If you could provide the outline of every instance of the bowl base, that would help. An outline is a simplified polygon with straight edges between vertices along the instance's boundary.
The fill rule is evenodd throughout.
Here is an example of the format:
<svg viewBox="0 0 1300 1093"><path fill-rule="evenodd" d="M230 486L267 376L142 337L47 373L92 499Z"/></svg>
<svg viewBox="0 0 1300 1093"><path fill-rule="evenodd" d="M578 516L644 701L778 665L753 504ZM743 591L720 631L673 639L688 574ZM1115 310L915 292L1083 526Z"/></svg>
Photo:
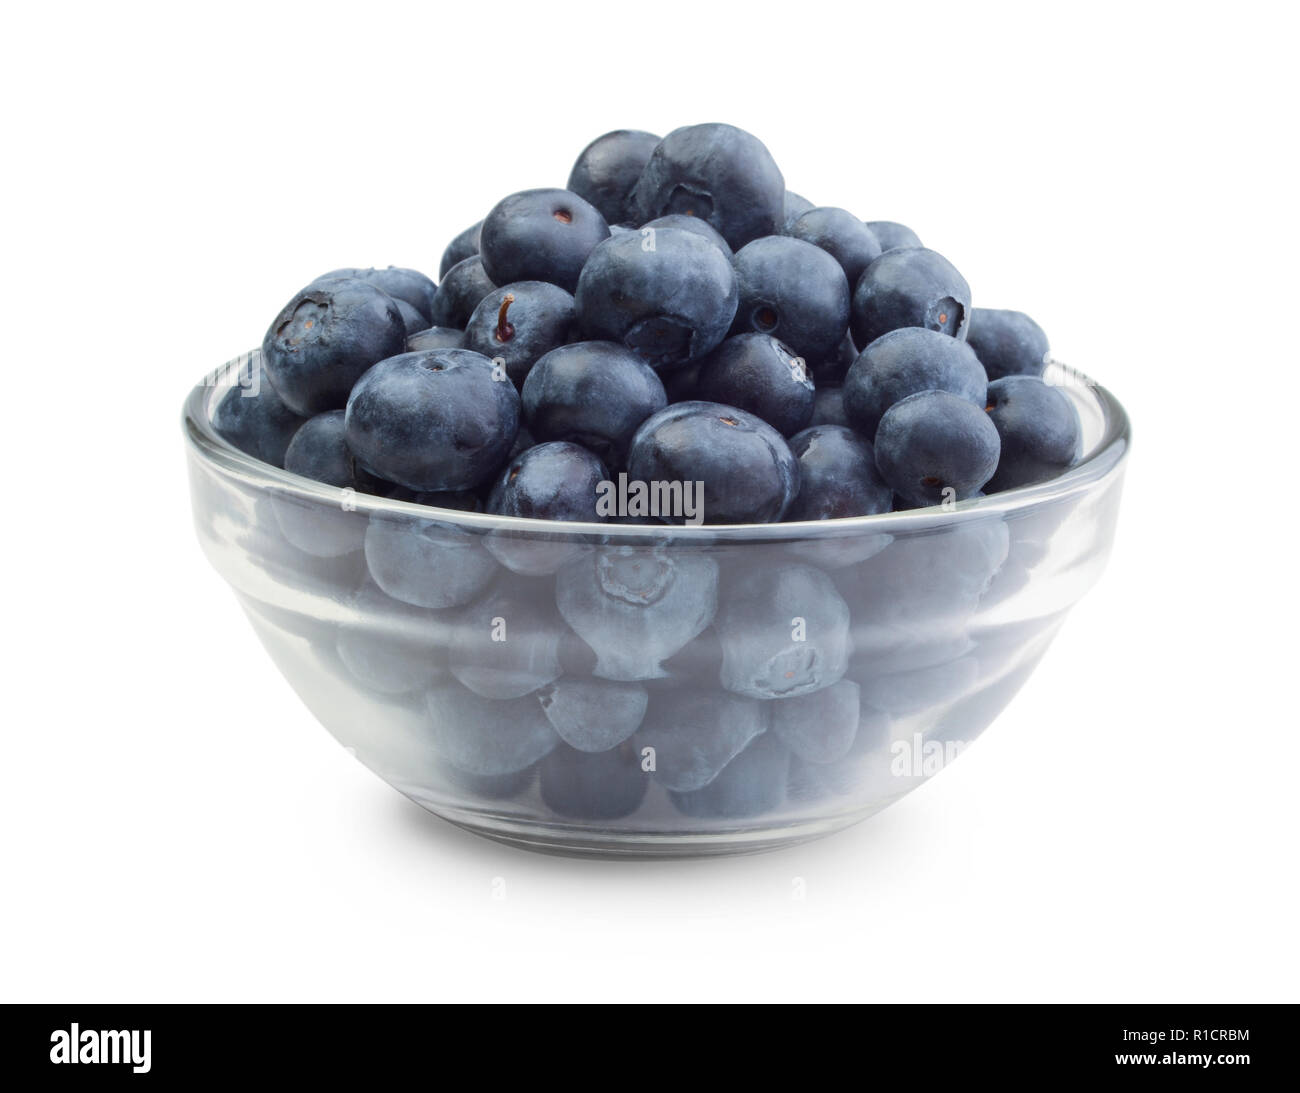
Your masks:
<svg viewBox="0 0 1300 1093"><path fill-rule="evenodd" d="M512 819L435 803L407 794L422 808L462 829L494 841L535 852L576 857L630 860L698 858L761 853L802 844L837 832L872 816L879 808L777 826L767 826L705 832L601 831L581 826Z"/></svg>

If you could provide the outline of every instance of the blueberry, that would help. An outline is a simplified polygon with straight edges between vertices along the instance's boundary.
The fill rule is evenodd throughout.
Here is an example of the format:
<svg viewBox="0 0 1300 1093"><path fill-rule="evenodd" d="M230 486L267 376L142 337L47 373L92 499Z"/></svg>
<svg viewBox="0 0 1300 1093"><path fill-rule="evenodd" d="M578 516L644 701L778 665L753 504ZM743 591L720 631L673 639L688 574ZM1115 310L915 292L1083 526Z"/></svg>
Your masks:
<svg viewBox="0 0 1300 1093"><path fill-rule="evenodd" d="M356 279L329 281L309 286L294 296L272 323L264 338L262 359L265 373L288 408L304 417L343 407L354 384L372 364L403 351L406 334L401 314L391 297L375 286Z"/></svg>
<svg viewBox="0 0 1300 1093"><path fill-rule="evenodd" d="M643 421L668 405L663 382L639 357L617 342L577 342L552 350L535 363L524 382L521 393L522 411L533 434L542 441L568 441L582 445L604 460L608 468L623 466L632 437Z"/></svg>
<svg viewBox="0 0 1300 1093"><path fill-rule="evenodd" d="M432 688L426 696L429 719L430 742L436 751L459 771L478 776L497 776L524 770L551 752L561 743L533 697L506 700L486 699L454 682Z"/></svg>
<svg viewBox="0 0 1300 1093"><path fill-rule="evenodd" d="M294 435L285 452L285 469L295 474L332 486L347 488L374 495L383 495L387 484L378 480L357 463L346 441L344 410L333 410L316 415L304 422Z"/></svg>
<svg viewBox="0 0 1300 1093"><path fill-rule="evenodd" d="M848 370L857 358L859 354L850 334L847 330L832 354L817 361L811 362L811 371L814 381L819 387L825 384L842 384Z"/></svg>
<svg viewBox="0 0 1300 1093"><path fill-rule="evenodd" d="M387 485L359 466L346 442L343 411L336 410L313 416L296 432L285 453L285 470L342 489L382 496ZM335 557L360 549L365 531L365 518L349 510L344 496L335 504L285 495L272 497L275 516L284 535L297 548L314 556Z"/></svg>
<svg viewBox="0 0 1300 1093"><path fill-rule="evenodd" d="M785 798L791 762L790 752L774 734L768 732L758 737L728 763L709 784L693 792L671 792L670 797L675 807L684 815L700 818L735 819L755 817L778 810Z"/></svg>
<svg viewBox="0 0 1300 1093"><path fill-rule="evenodd" d="M816 207L811 201L792 191L786 190L783 201L782 231L787 231L802 214Z"/></svg>
<svg viewBox="0 0 1300 1093"><path fill-rule="evenodd" d="M984 406L988 379L977 356L968 345L944 334L918 327L903 327L883 335L866 347L849 370L844 380L845 410L851 424L867 438L873 438L885 412L902 399L919 392L935 390L947 391L979 406Z"/></svg>
<svg viewBox="0 0 1300 1093"><path fill-rule="evenodd" d="M844 392L842 386L823 386L819 384L815 390L814 408L810 426L831 425L848 427L849 423L844 407Z"/></svg>
<svg viewBox="0 0 1300 1093"><path fill-rule="evenodd" d="M853 294L851 333L856 344L864 347L885 333L903 327L922 327L965 340L971 308L969 286L959 272L941 255L925 248L902 248L886 251L868 266L858 281Z"/></svg>
<svg viewBox="0 0 1300 1093"><path fill-rule="evenodd" d="M503 361L508 375L517 387L522 385L529 371L539 357L569 341L575 317L573 297L565 290L548 282L533 280L509 284L488 293L474 310L466 329L466 347L492 359Z"/></svg>
<svg viewBox="0 0 1300 1093"><path fill-rule="evenodd" d="M608 473L598 457L579 445L562 441L536 444L508 463L499 475L486 509L494 514L542 520L600 522L604 519L597 512L596 505L600 483L608 479Z"/></svg>
<svg viewBox="0 0 1300 1093"><path fill-rule="evenodd" d="M786 230L786 234L813 244L828 252L839 262L845 273L849 286L855 286L865 268L882 253L882 246L864 222L845 209L833 207L818 207L806 211Z"/></svg>
<svg viewBox="0 0 1300 1093"><path fill-rule="evenodd" d="M1035 376L1011 374L988 385L988 415L1000 438L1001 452L996 472L987 485L987 492L995 492L1045 480L1056 476L1074 463L1081 451L1082 440L1080 419L1073 404L1063 392Z"/></svg>
<svg viewBox="0 0 1300 1093"><path fill-rule="evenodd" d="M491 582L497 571L496 563L484 548L482 537L451 524L411 516L377 512L371 515L365 534L365 554L370 573L376 584L388 595L403 602L421 607L438 609L463 605L477 598ZM423 503L443 495L418 495Z"/></svg>
<svg viewBox="0 0 1300 1093"><path fill-rule="evenodd" d="M812 417L815 390L805 362L780 341L768 334L746 333L726 339L700 363L694 388L698 399L736 407L757 416L787 437L805 427Z"/></svg>
<svg viewBox="0 0 1300 1093"><path fill-rule="evenodd" d="M1033 319L1019 311L977 308L972 310L967 339L984 366L991 381L1010 375L1042 376L1049 356L1049 344L1046 334Z"/></svg>
<svg viewBox="0 0 1300 1093"><path fill-rule="evenodd" d="M802 240L778 235L755 240L737 251L734 260L738 290L738 304L730 332L736 334L751 331L775 335L807 361L816 361L834 354L848 327L850 312L850 287L840 264L824 250Z"/></svg>
<svg viewBox="0 0 1300 1093"><path fill-rule="evenodd" d="M457 329L464 329L479 302L496 287L485 271L480 257L475 256L465 259L453 266L444 276L434 303L432 321L435 326Z"/></svg>
<svg viewBox="0 0 1300 1093"><path fill-rule="evenodd" d="M653 748L654 778L670 791L689 792L705 787L753 739L766 731L768 724L767 704L708 690L678 689L655 694L641 727L632 739L639 754L645 755L644 748Z"/></svg>
<svg viewBox="0 0 1300 1093"><path fill-rule="evenodd" d="M573 293L579 274L593 248L610 234L605 218L590 203L571 191L556 189L536 189L510 195L495 205L483 222L480 240L480 254L485 272L497 286L526 281L547 281Z"/></svg>
<svg viewBox="0 0 1300 1093"><path fill-rule="evenodd" d="M695 362L667 373L662 377L667 401L671 403L695 400L701 362Z"/></svg>
<svg viewBox="0 0 1300 1093"><path fill-rule="evenodd" d="M586 338L623 343L657 370L676 368L703 357L722 340L732 322L738 298L735 273L725 255L698 234L672 228L659 230L649 240L634 232L613 236L595 248L583 269L575 295L580 328Z"/></svg>
<svg viewBox="0 0 1300 1093"><path fill-rule="evenodd" d="M902 248L918 248L924 246L914 231L904 225L889 221L869 221L865 223L875 236L883 251Z"/></svg>
<svg viewBox="0 0 1300 1093"><path fill-rule="evenodd" d="M784 519L792 521L819 520L869 515L891 511L893 491L876 470L874 453L870 444L848 427L830 425L809 427L791 438L790 447L800 464L800 490Z"/></svg>
<svg viewBox="0 0 1300 1093"><path fill-rule="evenodd" d="M441 258L439 270L439 280L444 279L452 267L468 258L476 256L480 253L480 235L483 221L480 221L457 234L446 247Z"/></svg>
<svg viewBox="0 0 1300 1093"><path fill-rule="evenodd" d="M795 755L808 762L833 763L843 758L852 746L857 733L860 716L860 687L850 680L842 680L828 688L802 696L778 700L772 703L772 731Z"/></svg>
<svg viewBox="0 0 1300 1093"><path fill-rule="evenodd" d="M834 581L850 603L853 621L853 640L857 655L872 660L894 658L892 667L924 666L964 653L965 636L960 632L976 609L980 598L1007 557L1010 540L1006 523L993 518L950 527L928 534L901 537L870 559L835 574ZM937 647L937 655L917 657L914 653Z"/></svg>
<svg viewBox="0 0 1300 1093"><path fill-rule="evenodd" d="M566 743L582 752L604 752L627 740L642 723L649 698L644 687L636 683L589 680L561 679L539 693L539 700L547 717L559 735Z"/></svg>
<svg viewBox="0 0 1300 1093"><path fill-rule="evenodd" d="M712 558L663 545L652 547L612 547L585 555L559 571L556 581L556 600L563 619L591 646L599 658L594 673L605 680L632 681L665 676L662 663L708 627L716 612L718 565Z"/></svg>
<svg viewBox="0 0 1300 1093"><path fill-rule="evenodd" d="M352 278L367 282L384 292L396 301L405 303L422 318L427 326L431 318L437 290L436 284L426 275L415 270L390 266L386 268L345 268L332 271L317 278L315 283Z"/></svg>
<svg viewBox="0 0 1300 1093"><path fill-rule="evenodd" d="M704 523L765 523L781 521L799 489L798 464L781 434L756 416L734 407L700 401L674 403L645 421L635 434L628 457L628 473L633 480L663 483L702 483L701 512ZM682 515L660 514L664 522L684 523Z"/></svg>
<svg viewBox="0 0 1300 1093"><path fill-rule="evenodd" d="M508 457L512 459L537 443L535 439L522 421L516 433L516 438ZM483 488L489 496L491 488L495 483L495 479L490 479Z"/></svg>
<svg viewBox="0 0 1300 1093"><path fill-rule="evenodd" d="M255 458L277 467L283 467L286 450L294 435L307 419L291 411L259 370L256 384L233 386L222 396L213 413L212 423L217 432L238 449Z"/></svg>
<svg viewBox="0 0 1300 1093"><path fill-rule="evenodd" d="M680 128L668 134L655 148L631 195L641 223L669 214L687 214L706 220L723 236L734 250L759 237L774 233L784 221L785 186L783 176L765 146L755 136L729 125L713 123Z"/></svg>
<svg viewBox="0 0 1300 1093"><path fill-rule="evenodd" d="M598 754L588 753L561 745L549 754L539 766L540 791L543 802L556 814L565 818L588 820L611 820L629 816L640 806L649 785L649 775L642 770L639 755L630 743Z"/></svg>
<svg viewBox="0 0 1300 1093"><path fill-rule="evenodd" d="M413 335L430 328L429 321L423 316L411 305L402 299L393 298L395 303L402 317L405 331L408 339Z"/></svg>
<svg viewBox="0 0 1300 1093"><path fill-rule="evenodd" d="M976 404L949 392L932 390L911 395L894 404L884 415L875 436L876 461L882 476L900 496L919 507L966 499L981 490L997 470L1000 446L998 432L987 414Z"/></svg>
<svg viewBox="0 0 1300 1093"><path fill-rule="evenodd" d="M445 660L445 638L425 615L392 599L372 583L367 582L345 602L352 618L338 627L336 651L347 670L362 686L377 693L394 695L414 692L431 686L443 671L442 664Z"/></svg>
<svg viewBox="0 0 1300 1093"><path fill-rule="evenodd" d="M786 698L818 691L837 683L845 674L851 649L849 609L826 573L807 565L791 564L757 569L737 580L720 601L716 623L724 654L721 681L726 690L762 699Z"/></svg>
<svg viewBox="0 0 1300 1093"><path fill-rule="evenodd" d="M730 259L734 253L728 243L708 222L697 217L679 213L658 217L644 224L640 230L643 239L646 229L653 229L656 233L663 228L675 228L694 233L714 244Z"/></svg>
<svg viewBox="0 0 1300 1093"><path fill-rule="evenodd" d="M604 522L605 517L596 510L601 483L607 480L608 472L596 455L577 445L566 442L550 442L530 447L506 463L488 499L487 511L497 514L552 521ZM487 535L486 546L500 563L516 573L529 576L551 575L584 549L582 543L565 534L499 528Z"/></svg>
<svg viewBox="0 0 1300 1093"><path fill-rule="evenodd" d="M654 134L636 130L617 130L605 134L590 143L579 155L569 176L567 188L587 201L611 224L634 220L636 216L630 205L631 192L661 138Z"/></svg>
<svg viewBox="0 0 1300 1093"><path fill-rule="evenodd" d="M470 804L482 801L503 801L520 797L531 788L536 778L537 770L536 765L529 765L521 770L495 775L472 774L461 770L438 756L438 762L428 773L427 778L444 793L456 800L467 800Z"/></svg>
<svg viewBox="0 0 1300 1093"><path fill-rule="evenodd" d="M347 443L361 463L380 477L418 491L462 490L473 487L489 479L513 446L519 420L519 399L514 388L486 357L463 348L403 354L378 363L358 381L347 404Z"/></svg>
<svg viewBox="0 0 1300 1093"><path fill-rule="evenodd" d="M438 326L432 326L413 334L408 334L405 346L406 352L416 352L430 350L452 348L464 348L466 343L465 330Z"/></svg>
<svg viewBox="0 0 1300 1093"><path fill-rule="evenodd" d="M560 675L558 652L563 628L548 597L518 580L501 586L456 613L449 638L451 672L463 685L482 697L498 699L521 697L554 682Z"/></svg>
<svg viewBox="0 0 1300 1093"><path fill-rule="evenodd" d="M874 773L887 772L891 757L889 751L892 735L892 719L883 712L863 706L849 753L838 761L830 763L811 763L796 755L791 758L788 787L789 798L800 801L823 800L829 797L852 795L865 797Z"/></svg>
<svg viewBox="0 0 1300 1093"><path fill-rule="evenodd" d="M864 702L895 717L903 717L944 707L971 692L978 682L978 661L971 655L921 668L884 674L865 681Z"/></svg>

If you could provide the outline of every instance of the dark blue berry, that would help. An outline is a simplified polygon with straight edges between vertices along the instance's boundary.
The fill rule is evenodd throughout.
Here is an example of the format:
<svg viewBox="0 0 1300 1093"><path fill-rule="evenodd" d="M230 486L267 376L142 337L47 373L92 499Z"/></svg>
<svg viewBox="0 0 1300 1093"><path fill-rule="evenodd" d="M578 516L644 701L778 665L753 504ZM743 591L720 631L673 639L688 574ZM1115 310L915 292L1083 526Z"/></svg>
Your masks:
<svg viewBox="0 0 1300 1093"><path fill-rule="evenodd" d="M260 461L283 468L285 452L294 435L307 419L289 409L261 372L259 363L254 365L256 383L231 387L223 396L213 411L213 425L217 432L237 448Z"/></svg>
<svg viewBox="0 0 1300 1093"><path fill-rule="evenodd" d="M808 361L818 361L835 353L848 327L850 311L850 288L841 265L826 251L802 240L783 236L771 236L752 241L736 253L734 260L738 290L738 304L730 332L737 334L751 331L775 336Z"/></svg>
<svg viewBox="0 0 1300 1093"><path fill-rule="evenodd" d="M856 344L864 347L885 333L903 327L921 327L947 334L962 340L966 338L971 308L969 286L963 277L942 255L924 248L902 248L886 251L869 266L859 279L853 294L851 333Z"/></svg>
<svg viewBox="0 0 1300 1093"><path fill-rule="evenodd" d="M541 441L568 441L579 444L598 455L610 469L623 466L632 437L643 421L668 405L663 383L653 370L626 347L606 340L568 344L551 351L535 363L523 384L521 394L523 414L534 436Z"/></svg>
<svg viewBox="0 0 1300 1093"><path fill-rule="evenodd" d="M810 362L812 375L815 383L820 387L826 384L841 384L848 370L859 355L851 336L846 329L843 337L832 354L818 361Z"/></svg>
<svg viewBox="0 0 1300 1093"><path fill-rule="evenodd" d="M394 300L381 289L356 278L317 283L299 292L274 319L263 340L263 370L288 408L304 417L345 406L353 385L372 364L403 351L407 331Z"/></svg>
<svg viewBox="0 0 1300 1093"><path fill-rule="evenodd" d="M876 432L874 444L878 469L895 492L914 505L923 506L963 500L980 491L993 475L998 465L1000 443L997 430L987 414L976 404L945 391L924 391L897 402L885 413Z"/></svg>
<svg viewBox="0 0 1300 1093"><path fill-rule="evenodd" d="M737 250L756 238L774 233L784 222L785 189L783 176L765 146L753 135L729 125L712 123L675 129L656 146L632 194L640 223L669 214L687 214L706 220Z"/></svg>
<svg viewBox="0 0 1300 1093"><path fill-rule="evenodd" d="M453 682L430 689L426 697L430 742L436 751L456 769L472 775L493 776L522 771L555 749L561 742L532 696L507 700L485 698Z"/></svg>
<svg viewBox="0 0 1300 1093"><path fill-rule="evenodd" d="M647 229L660 230L666 228L676 228L694 233L717 246L728 258L732 257L733 252L726 240L705 220L685 214L669 214L647 222L640 230L643 238Z"/></svg>
<svg viewBox="0 0 1300 1093"><path fill-rule="evenodd" d="M815 207L811 201L792 191L786 190L783 201L783 209L782 230L787 231L802 214Z"/></svg>
<svg viewBox="0 0 1300 1093"><path fill-rule="evenodd" d="M882 246L864 222L845 209L833 207L818 207L806 211L786 230L786 234L816 245L831 254L842 266L851 289L855 285L865 268L882 253Z"/></svg>
<svg viewBox="0 0 1300 1093"><path fill-rule="evenodd" d="M498 286L525 281L547 281L573 293L584 264L593 248L610 234L605 218L590 203L571 191L556 189L536 189L510 195L497 204L483 221L480 238L480 255L486 275Z"/></svg>
<svg viewBox="0 0 1300 1093"><path fill-rule="evenodd" d="M701 818L738 819L759 816L776 811L785 799L791 760L790 752L774 734L769 732L759 736L725 766L709 784L693 792L670 792L672 803L684 815Z"/></svg>
<svg viewBox="0 0 1300 1093"><path fill-rule="evenodd" d="M555 681L560 675L559 648L564 626L556 615L549 596L514 578L509 584L500 584L484 597L457 611L447 639L451 672L465 687L486 698L505 699L527 695Z"/></svg>
<svg viewBox="0 0 1300 1093"><path fill-rule="evenodd" d="M813 692L837 683L845 674L851 649L849 609L828 576L820 570L806 565L792 564L758 569L737 580L720 602L716 623L724 654L721 682L727 690L761 699L786 698Z"/></svg>
<svg viewBox="0 0 1300 1093"><path fill-rule="evenodd" d="M617 130L605 134L593 141L581 152L570 173L567 188L587 201L611 224L635 221L637 217L630 204L630 197L634 187L661 138L651 133L635 130Z"/></svg>
<svg viewBox="0 0 1300 1093"><path fill-rule="evenodd" d="M634 232L611 237L595 249L583 269L575 296L580 327L585 338L620 342L658 371L680 367L704 356L724 338L734 316L738 297L735 274L725 254L698 234L677 229L661 229L648 239Z"/></svg>
<svg viewBox="0 0 1300 1093"><path fill-rule="evenodd" d="M850 750L857 734L860 716L860 688L856 682L842 680L832 686L806 695L779 700L772 703L772 730L794 755L807 762L832 763L842 759Z"/></svg>
<svg viewBox="0 0 1300 1093"><path fill-rule="evenodd" d="M670 791L688 792L704 788L753 739L766 731L768 724L768 707L763 703L711 690L676 689L654 694L641 727L633 738L637 751L653 747L654 778Z"/></svg>
<svg viewBox="0 0 1300 1093"><path fill-rule="evenodd" d="M586 554L561 569L556 578L556 602L565 621L595 652L598 659L594 674L605 679L631 681L665 677L662 662L676 653L712 623L717 604L718 564L710 557L661 545L652 548L612 547Z"/></svg>
<svg viewBox="0 0 1300 1093"><path fill-rule="evenodd" d="M427 689L441 674L445 679L445 638L426 615L392 599L372 583L366 582L344 602L350 617L339 628L336 639L336 652L351 676L366 689L382 694L397 695Z"/></svg>
<svg viewBox="0 0 1300 1093"><path fill-rule="evenodd" d="M464 348L466 341L465 330L438 326L432 326L413 334L408 335L405 348L407 352L413 352L451 348Z"/></svg>
<svg viewBox="0 0 1300 1093"><path fill-rule="evenodd" d="M883 251L901 248L920 247L924 245L914 231L904 225L889 221L869 221L865 223L875 236Z"/></svg>
<svg viewBox="0 0 1300 1093"><path fill-rule="evenodd" d="M465 229L452 239L445 249L441 258L439 270L439 280L445 278L452 267L465 259L479 254L479 243L482 221Z"/></svg>
<svg viewBox="0 0 1300 1093"><path fill-rule="evenodd" d="M632 479L650 483L702 483L701 516L704 524L765 523L781 521L799 489L798 463L781 434L761 419L738 408L702 401L675 403L649 418L636 432L629 452L628 473ZM660 520L671 523L685 523L685 514L660 514Z"/></svg>
<svg viewBox="0 0 1300 1093"><path fill-rule="evenodd" d="M534 280L509 284L488 293L475 309L466 327L466 347L494 360L503 362L508 375L517 387L521 386L533 365L542 355L569 341L575 318L573 297L566 290L547 282Z"/></svg>
<svg viewBox="0 0 1300 1093"><path fill-rule="evenodd" d="M1079 416L1069 398L1059 389L1034 376L1012 374L989 384L987 411L1002 443L996 472L985 487L987 492L996 492L1049 479L1058 475L1074 463L1080 453L1082 440Z"/></svg>
<svg viewBox="0 0 1300 1093"><path fill-rule="evenodd" d="M1049 354L1049 344L1045 332L1032 318L1019 311L976 308L972 312L967 339L984 366L991 381L1010 375L1042 376Z"/></svg>
<svg viewBox="0 0 1300 1093"><path fill-rule="evenodd" d="M491 582L497 571L496 563L484 548L482 536L441 521L377 511L371 515L365 535L365 554L370 574L377 585L392 598L417 606L438 609L463 605L478 597ZM457 495L415 495L424 504L457 500Z"/></svg>
<svg viewBox="0 0 1300 1093"><path fill-rule="evenodd" d="M987 389L986 374L974 351L965 343L944 334L918 327L903 327L883 335L866 347L849 370L844 381L844 407L851 424L867 438L874 437L882 417L891 406L912 394L932 390L944 390L977 405L983 406Z"/></svg>
<svg viewBox="0 0 1300 1093"><path fill-rule="evenodd" d="M818 520L869 515L891 511L893 492L877 471L872 446L851 429L834 424L807 428L790 439L790 447L800 464L800 490L784 519L789 521Z"/></svg>
<svg viewBox="0 0 1300 1093"><path fill-rule="evenodd" d="M597 456L579 445L562 441L537 444L508 462L498 477L486 509L494 514L545 520L599 522L603 519L596 511L599 484L608 479L608 472Z"/></svg>
<svg viewBox="0 0 1300 1093"><path fill-rule="evenodd" d="M432 321L435 326L457 329L464 329L478 303L496 287L485 271L480 257L476 255L465 259L453 266L444 276L434 303Z"/></svg>
<svg viewBox="0 0 1300 1093"><path fill-rule="evenodd" d="M285 453L285 469L306 478L345 490L381 496L387 485L359 466L346 442L343 410L318 414L305 422L295 434ZM365 531L365 518L349 510L342 496L337 503L301 499L287 495L272 498L275 515L283 534L295 547L311 555L329 557L344 555L360 549Z"/></svg>
<svg viewBox="0 0 1300 1093"><path fill-rule="evenodd" d="M561 679L538 694L547 717L561 738L572 747L585 752L603 752L627 740L641 724L647 707L648 695L646 689L637 683L596 680Z"/></svg>
<svg viewBox="0 0 1300 1093"><path fill-rule="evenodd" d="M588 753L561 745L543 760L539 769L540 791L543 802L557 815L571 819L592 820L611 820L629 816L640 806L649 785L650 775L642 770L639 755L632 745L628 744L597 754Z"/></svg>
<svg viewBox="0 0 1300 1093"><path fill-rule="evenodd" d="M844 392L842 386L824 386L819 383L815 393L814 408L810 426L827 425L850 426L844 407Z"/></svg>
<svg viewBox="0 0 1300 1093"><path fill-rule="evenodd" d="M805 427L811 419L816 392L805 362L774 336L765 334L747 333L727 338L700 363L695 382L695 398L739 408L757 416L787 437Z"/></svg>
<svg viewBox="0 0 1300 1093"><path fill-rule="evenodd" d="M316 279L315 284L329 280L356 279L366 281L384 292L397 301L405 303L418 314L427 327L432 316L434 302L437 292L437 286L428 276L415 270L390 266L386 268L344 268L332 271Z"/></svg>
<svg viewBox="0 0 1300 1093"><path fill-rule="evenodd" d="M461 348L397 355L374 366L357 382L347 405L347 442L361 464L381 477L416 491L467 490L487 480L506 457L514 442L519 420L519 400L513 384L484 356Z"/></svg>

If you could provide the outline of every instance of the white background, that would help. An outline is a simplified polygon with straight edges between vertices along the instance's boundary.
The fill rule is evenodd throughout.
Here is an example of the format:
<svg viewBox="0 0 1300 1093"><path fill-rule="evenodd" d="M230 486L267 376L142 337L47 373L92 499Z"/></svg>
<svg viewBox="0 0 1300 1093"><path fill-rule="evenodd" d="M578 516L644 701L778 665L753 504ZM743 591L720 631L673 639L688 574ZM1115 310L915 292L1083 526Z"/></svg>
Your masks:
<svg viewBox="0 0 1300 1093"><path fill-rule="evenodd" d="M9 1000L799 999L950 1000L1297 1000L1296 480L1300 303L1294 5L678 4L387 4L23 5L9 12L2 50L4 238L4 747L0 765L0 995ZM1128 404L1137 436L1113 561L1010 710L955 767L872 821L811 846L740 860L615 865L532 856L465 835L407 803L321 731L265 658L233 597L202 557L191 530L178 414L184 392L205 371L256 343L283 299L320 272L343 265L402 264L434 271L445 241L514 189L561 184L582 145L612 127L669 128L726 119L764 138L793 188L818 202L907 223L965 272L978 304L1026 309L1050 332L1057 356L1098 376Z"/></svg>

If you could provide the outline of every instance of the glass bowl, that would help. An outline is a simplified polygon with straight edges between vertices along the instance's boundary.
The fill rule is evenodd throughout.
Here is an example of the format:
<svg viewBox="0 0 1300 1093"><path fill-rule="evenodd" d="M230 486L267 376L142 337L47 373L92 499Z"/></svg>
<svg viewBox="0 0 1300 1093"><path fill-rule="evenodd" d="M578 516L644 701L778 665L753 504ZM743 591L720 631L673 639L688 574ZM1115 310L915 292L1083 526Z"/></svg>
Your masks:
<svg viewBox="0 0 1300 1093"><path fill-rule="evenodd" d="M1075 403L1083 425L1084 457L1058 479L951 506L834 521L732 526L561 524L433 508L342 490L297 477L244 454L214 432L212 410L231 385L259 375L256 351L211 375L186 400L183 417L195 522L203 551L232 587L275 664L322 724L378 776L433 813L478 834L535 849L623 856L699 855L772 849L826 834L867 818L942 769L994 720L1031 673L1073 604L1099 577L1111 549L1129 440L1127 415L1110 394L1073 370L1050 364L1047 376Z"/></svg>

